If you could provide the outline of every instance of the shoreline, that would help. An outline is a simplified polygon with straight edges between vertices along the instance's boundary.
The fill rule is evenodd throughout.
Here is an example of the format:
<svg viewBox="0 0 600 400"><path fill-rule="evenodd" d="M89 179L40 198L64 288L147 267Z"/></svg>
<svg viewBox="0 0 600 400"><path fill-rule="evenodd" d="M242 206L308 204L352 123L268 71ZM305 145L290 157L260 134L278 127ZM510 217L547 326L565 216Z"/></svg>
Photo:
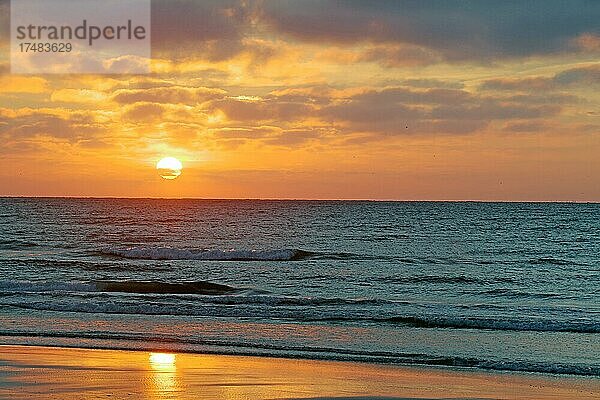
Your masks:
<svg viewBox="0 0 600 400"><path fill-rule="evenodd" d="M89 345L79 342L67 343L69 342L55 343L41 341L37 343L29 342L30 337L22 336L5 336L0 333L0 338L5 337L26 339L22 342L15 341L11 343L0 342L0 348L13 346L22 347L60 348L69 349L144 352L165 352L182 354L199 355L270 358L276 359L333 362L337 362L405 368L416 368L488 374L511 374L527 376L536 376L550 378L566 378L600 380L600 375L595 374L555 372L545 371L486 367L443 363L407 362L398 362L391 359L389 361L375 356L372 358L353 355L340 356L337 358L324 355L320 356L318 352L305 352L296 354L287 352L274 352L274 349L266 349L256 348L255 351L225 350L219 346L207 346L201 349L194 349L177 346L153 346L148 343L142 343L137 347L125 345L121 346L112 344L108 345L97 344ZM35 339L54 339L58 338L65 339L83 339L67 336L40 336ZM113 339L107 339L106 342L110 343ZM91 339L95 342L99 339Z"/></svg>
<svg viewBox="0 0 600 400"><path fill-rule="evenodd" d="M117 350L31 345L0 345L0 398L22 399L29 398L59 399L65 397L82 399L103 397L118 398L190 399L199 397L220 399L231 398L266 399L333 398L426 399L454 398L469 399L565 399L600 398L600 379L592 377L476 370L464 368L392 365L347 361L316 360L257 356L224 355L140 350Z"/></svg>

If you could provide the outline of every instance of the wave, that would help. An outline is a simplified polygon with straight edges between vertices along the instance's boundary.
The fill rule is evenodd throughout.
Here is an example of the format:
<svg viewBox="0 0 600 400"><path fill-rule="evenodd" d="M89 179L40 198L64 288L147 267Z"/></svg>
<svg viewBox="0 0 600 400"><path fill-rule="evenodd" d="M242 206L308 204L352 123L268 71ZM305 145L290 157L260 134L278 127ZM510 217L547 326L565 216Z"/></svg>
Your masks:
<svg viewBox="0 0 600 400"><path fill-rule="evenodd" d="M165 271L170 269L169 265L154 263L128 263L104 262L94 262L82 260L68 260L38 259L28 258L26 259L8 259L2 260L2 264L14 268L28 268L62 270L80 269L90 271L132 272L133 271L139 272L144 271Z"/></svg>
<svg viewBox="0 0 600 400"><path fill-rule="evenodd" d="M115 292L139 294L184 294L217 295L232 294L242 290L229 286L205 281L183 282L177 282L173 283L165 282L139 281L108 281L86 282L42 282L20 281L0 281L0 291L8 292Z"/></svg>
<svg viewBox="0 0 600 400"><path fill-rule="evenodd" d="M347 311L353 307L366 308L386 304L386 301L374 299L306 298L297 298L266 295L247 295L245 291L227 289L211 293L204 289L204 293L193 292L194 297L180 297L174 298L154 293L155 296L140 298L110 296L110 292L78 293L70 293L68 297L64 297L60 294L39 300L28 299L24 301L9 295L3 295L8 299L0 302L0 306L47 311L78 312L96 314L205 316L263 318L275 318L306 322L335 320L336 318L323 317L322 306L340 306L339 310L332 313ZM367 319L359 316L346 321L363 321ZM220 294L233 294L230 296L217 296ZM135 294L144 294L138 289ZM331 316L332 311L324 311ZM193 294L181 291L182 294ZM364 310L360 313L365 314Z"/></svg>
<svg viewBox="0 0 600 400"><path fill-rule="evenodd" d="M24 240L14 239L0 239L0 248L8 250L15 250L26 249L38 246L37 243Z"/></svg>
<svg viewBox="0 0 600 400"><path fill-rule="evenodd" d="M569 266L569 265L576 266L586 266L587 264L579 262L551 257L542 257L535 259L530 259L528 263L535 265L542 265L546 264L548 265Z"/></svg>
<svg viewBox="0 0 600 400"><path fill-rule="evenodd" d="M100 252L101 255L115 256L130 259L173 260L239 261L293 261L306 259L311 257L314 253L301 250L291 249L259 250L223 250L215 249L211 250L205 249L181 249L169 247L132 247L124 249L114 248L105 249Z"/></svg>
<svg viewBox="0 0 600 400"><path fill-rule="evenodd" d="M200 295L193 298L170 298L132 299L128 297L105 297L98 293L99 297L78 299L73 296L61 299L49 298L42 300L13 300L8 296L1 302L0 306L32 310L86 313L91 314L150 315L240 318L288 321L307 323L347 324L356 326L375 325L396 325L424 329L459 329L526 332L562 332L592 334L600 334L600 322L587 319L576 319L557 321L546 318L530 319L509 319L478 317L423 315L404 315L388 316L381 312L378 306L384 305L385 301L365 299L298 299L273 296L255 296L237 295L239 290L221 286L215 287L203 284L198 287L177 286L166 289L157 289L138 285L134 288L129 287L125 288L115 287L115 291L129 290L129 293L142 294L163 290L175 293ZM338 306L336 310L327 309L333 305Z"/></svg>
<svg viewBox="0 0 600 400"><path fill-rule="evenodd" d="M501 287L503 288L497 288L481 291L480 293L493 296L505 297L520 298L537 298L541 299L554 298L565 298L573 295L568 293L548 292L527 292L515 289L507 288Z"/></svg>
<svg viewBox="0 0 600 400"><path fill-rule="evenodd" d="M417 276L391 276L376 278L378 281L387 283L412 284L423 283L446 284L486 284L502 282L503 283L510 283L514 282L514 278L507 277L479 278L462 275L454 276L419 275Z"/></svg>
<svg viewBox="0 0 600 400"><path fill-rule="evenodd" d="M398 233L395 234L392 233L388 234L384 234L371 236L367 236L358 238L357 239L361 241L372 241L376 242L381 241L389 241L409 239L410 237L408 234Z"/></svg>
<svg viewBox="0 0 600 400"><path fill-rule="evenodd" d="M414 316L395 316L391 317L369 317L363 318L341 317L326 318L327 321L341 321L345 322L356 321L360 321L397 324L420 328L472 329L504 331L560 332L583 333L600 333L600 323L589 321L576 322L545 320L532 321L518 320L507 320L471 317L464 318L456 317Z"/></svg>
<svg viewBox="0 0 600 400"><path fill-rule="evenodd" d="M600 366L574 363L545 363L522 360L510 361L499 359L494 360L471 357L451 356L396 352L314 346L282 345L271 343L238 340L202 339L162 334L115 333L109 332L80 332L15 330L13 331L0 331L0 337L28 337L28 345L37 345L34 340L47 338L60 339L73 339L78 340L71 344L54 344L41 341L39 345L69 347L130 350L177 351L192 353L281 357L381 363L386 364L439 366L483 369L488 370L574 375L595 377L600 376ZM90 340L98 340L98 345L94 345Z"/></svg>
<svg viewBox="0 0 600 400"><path fill-rule="evenodd" d="M96 287L98 291L111 292L133 293L142 294L197 294L212 295L231 294L240 290L226 285L204 281L177 283L151 282L133 281L126 281L122 282L112 281L96 282Z"/></svg>

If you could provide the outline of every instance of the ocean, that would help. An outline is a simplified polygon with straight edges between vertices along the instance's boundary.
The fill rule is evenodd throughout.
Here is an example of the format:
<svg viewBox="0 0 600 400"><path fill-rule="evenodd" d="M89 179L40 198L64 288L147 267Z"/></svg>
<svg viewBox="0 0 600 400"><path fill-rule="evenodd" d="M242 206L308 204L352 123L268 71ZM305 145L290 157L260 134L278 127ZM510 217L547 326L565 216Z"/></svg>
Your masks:
<svg viewBox="0 0 600 400"><path fill-rule="evenodd" d="M442 366L600 377L600 204L536 203L314 201L18 198L1 198L0 203L0 344L19 344L259 355L399 364Z"/></svg>

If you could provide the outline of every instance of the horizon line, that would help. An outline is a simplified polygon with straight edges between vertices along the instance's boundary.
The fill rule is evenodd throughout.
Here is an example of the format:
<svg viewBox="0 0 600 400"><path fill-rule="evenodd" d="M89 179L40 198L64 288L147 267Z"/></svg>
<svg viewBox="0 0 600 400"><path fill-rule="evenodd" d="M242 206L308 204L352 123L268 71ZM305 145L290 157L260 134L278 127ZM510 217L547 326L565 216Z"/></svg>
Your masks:
<svg viewBox="0 0 600 400"><path fill-rule="evenodd" d="M0 199L77 199L100 200L104 199L108 200L112 199L131 200L192 200L215 201L304 201L308 202L312 201L316 202L320 201L329 202L341 201L352 202L438 202L471 203L563 203L586 204L600 204L600 200L517 200L471 199L380 199L358 198L302 198L284 197L280 198L226 197L156 197L130 196L64 196L34 195L0 195Z"/></svg>

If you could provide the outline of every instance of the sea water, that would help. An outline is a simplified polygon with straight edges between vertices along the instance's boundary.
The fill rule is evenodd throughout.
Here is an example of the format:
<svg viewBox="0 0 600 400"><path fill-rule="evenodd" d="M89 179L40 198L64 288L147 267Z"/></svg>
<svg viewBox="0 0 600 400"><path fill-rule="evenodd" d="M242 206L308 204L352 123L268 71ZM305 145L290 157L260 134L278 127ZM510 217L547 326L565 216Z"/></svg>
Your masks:
<svg viewBox="0 0 600 400"><path fill-rule="evenodd" d="M0 198L0 344L18 344L161 350L296 357L600 376L600 204L540 203L309 201Z"/></svg>

